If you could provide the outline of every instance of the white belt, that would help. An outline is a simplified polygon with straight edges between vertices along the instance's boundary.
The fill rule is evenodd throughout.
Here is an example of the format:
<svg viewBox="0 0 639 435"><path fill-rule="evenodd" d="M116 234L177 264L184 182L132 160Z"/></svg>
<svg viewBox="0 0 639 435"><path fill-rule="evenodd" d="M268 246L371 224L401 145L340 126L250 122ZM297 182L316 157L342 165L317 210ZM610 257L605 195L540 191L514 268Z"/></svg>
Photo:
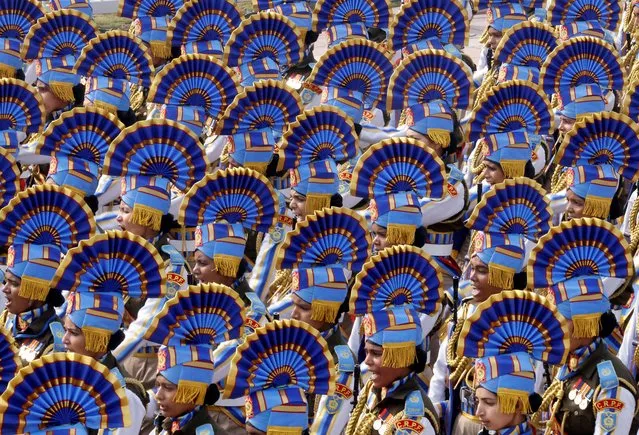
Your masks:
<svg viewBox="0 0 639 435"><path fill-rule="evenodd" d="M444 257L452 255L453 244L425 244L422 248L425 252L432 256L440 257Z"/></svg>

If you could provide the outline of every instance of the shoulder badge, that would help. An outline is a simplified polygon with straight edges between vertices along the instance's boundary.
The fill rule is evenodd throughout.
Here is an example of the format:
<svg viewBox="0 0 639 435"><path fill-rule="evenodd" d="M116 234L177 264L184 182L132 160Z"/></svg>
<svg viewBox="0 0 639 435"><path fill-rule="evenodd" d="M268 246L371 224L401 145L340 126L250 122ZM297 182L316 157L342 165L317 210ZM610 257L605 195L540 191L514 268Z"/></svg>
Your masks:
<svg viewBox="0 0 639 435"><path fill-rule="evenodd" d="M603 361L597 365L597 369L600 379L600 384L602 389L607 390L615 388L619 385L619 380L613 366L611 361Z"/></svg>
<svg viewBox="0 0 639 435"><path fill-rule="evenodd" d="M49 327L54 339L54 352L65 352L65 347L63 343L64 329L61 323L56 321L49 324Z"/></svg>
<svg viewBox="0 0 639 435"><path fill-rule="evenodd" d="M341 372L353 372L355 368L355 363L353 355L350 349L347 345L339 345L335 347L335 352L337 356L338 361L337 370Z"/></svg>
<svg viewBox="0 0 639 435"><path fill-rule="evenodd" d="M206 424L200 426L196 428L196 435L214 435L215 433L211 424Z"/></svg>

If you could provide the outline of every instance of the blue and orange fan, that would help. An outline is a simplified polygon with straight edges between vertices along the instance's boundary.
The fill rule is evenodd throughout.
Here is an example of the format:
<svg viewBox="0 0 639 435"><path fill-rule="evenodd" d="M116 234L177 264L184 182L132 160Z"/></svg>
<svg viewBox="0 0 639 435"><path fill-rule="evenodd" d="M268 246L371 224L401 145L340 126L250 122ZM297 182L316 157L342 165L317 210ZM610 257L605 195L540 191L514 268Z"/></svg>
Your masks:
<svg viewBox="0 0 639 435"><path fill-rule="evenodd" d="M272 58L280 67L293 66L301 61L303 54L303 42L293 21L283 15L268 11L263 11L244 19L241 23L232 33L224 49L223 61L225 65L234 66L240 66L267 57Z"/></svg>
<svg viewBox="0 0 639 435"><path fill-rule="evenodd" d="M72 157L92 162L102 167L109 145L121 132L125 127L115 115L94 107L77 107L72 110L64 112L61 116L49 124L40 138L36 146L36 153L44 155L54 155L60 153Z"/></svg>
<svg viewBox="0 0 639 435"><path fill-rule="evenodd" d="M351 118L338 108L330 106L319 106L312 109L304 111L293 123L288 126L277 146L279 155L278 170L290 169L316 161L328 159L343 162L354 157L358 150L359 139L356 133L354 124Z"/></svg>
<svg viewBox="0 0 639 435"><path fill-rule="evenodd" d="M65 354L61 352L46 355L32 362L18 372L0 398L0 433L29 433L67 425L81 424L91 429L115 429L130 426L131 420L128 399L125 390L118 377L94 358L70 352Z"/></svg>
<svg viewBox="0 0 639 435"><path fill-rule="evenodd" d="M536 241L549 230L552 219L552 212L550 208L550 202L544 189L536 182L525 177L520 177L512 179L507 179L500 183L496 184L486 193L475 207L466 224L468 228L484 232L491 232L511 234L520 234L529 240Z"/></svg>
<svg viewBox="0 0 639 435"><path fill-rule="evenodd" d="M424 50L413 53L402 60L398 67L394 69L388 88L388 94L386 111L399 110L418 104L422 104L435 100L444 100L451 109L465 110L471 106L474 87L471 70L462 60L443 50Z"/></svg>
<svg viewBox="0 0 639 435"><path fill-rule="evenodd" d="M384 140L373 145L366 150L358 160L353 171L351 182L351 194L358 197L376 197L401 192L415 192L418 197L426 197L434 199L443 198L447 192L447 176L444 162L434 151L423 143L412 138L402 137L397 137Z"/></svg>
<svg viewBox="0 0 639 435"><path fill-rule="evenodd" d="M359 38L345 41L333 47L320 57L306 81L318 86L343 88L362 93L368 105L372 105L384 110L386 106L386 90L393 71L393 65L390 55L382 45L367 40Z"/></svg>
<svg viewBox="0 0 639 435"><path fill-rule="evenodd" d="M46 114L43 100L41 96L34 87L29 86L26 82L20 80L9 78L2 78L0 81L0 131L10 130L21 131L28 133L40 133L44 127Z"/></svg>
<svg viewBox="0 0 639 435"><path fill-rule="evenodd" d="M25 39L21 52L22 58L29 61L44 58L71 56L75 59L80 55L81 51L88 42L96 36L97 28L90 18L83 13L72 10L63 9L58 11L48 13L39 19L34 26L30 28L29 32Z"/></svg>
<svg viewBox="0 0 639 435"><path fill-rule="evenodd" d="M557 46L557 39L553 30L548 24L541 22L525 21L515 25L504 32L504 36L495 50L494 57L499 63L530 67L540 69L545 60Z"/></svg>
<svg viewBox="0 0 639 435"><path fill-rule="evenodd" d="M43 16L44 12L40 5L40 2L36 0L0 0L0 38L6 39L10 39L22 42L28 33L30 28L34 26L39 18Z"/></svg>
<svg viewBox="0 0 639 435"><path fill-rule="evenodd" d="M287 124L292 123L302 110L303 105L298 93L280 81L270 80L263 80L245 88L226 109L218 124L216 133L222 135L230 135L268 128L281 134Z"/></svg>
<svg viewBox="0 0 639 435"><path fill-rule="evenodd" d="M605 29L613 33L617 32L622 16L621 2L600 0L551 0L549 3L546 19L552 26L556 26L574 22L594 21L599 23Z"/></svg>
<svg viewBox="0 0 639 435"><path fill-rule="evenodd" d="M238 93L239 87L233 71L220 61L210 56L199 54L190 54L176 58L166 65L155 77L146 101L162 104L195 106L204 108L209 117L216 119L234 99Z"/></svg>
<svg viewBox="0 0 639 435"><path fill-rule="evenodd" d="M112 30L100 34L91 40L83 49L80 56L74 66L74 73L87 77L100 76L115 79L125 80L149 88L154 69L152 60L142 40L125 31L119 30Z"/></svg>
<svg viewBox="0 0 639 435"><path fill-rule="evenodd" d="M309 215L303 222L298 222L295 229L287 234L278 251L276 262L277 269L293 269L337 265L357 273L369 256L372 243L367 224L364 218L355 211L345 208L327 208Z"/></svg>
<svg viewBox="0 0 639 435"><path fill-rule="evenodd" d="M580 37L567 40L559 45L546 59L540 73L540 82L545 92L549 95L557 93L564 89L584 84L598 84L603 90L622 90L624 86L624 72L615 48L604 40L591 37Z"/></svg>
<svg viewBox="0 0 639 435"><path fill-rule="evenodd" d="M163 17L167 16L172 17L176 14L179 8L184 4L184 0L120 0L118 10L118 15L127 18L135 19L142 16Z"/></svg>
<svg viewBox="0 0 639 435"><path fill-rule="evenodd" d="M320 0L315 3L313 14L313 31L320 32L332 26L343 24L349 24L361 22L368 28L372 27L377 28L388 28L390 24L391 10L391 6L388 0Z"/></svg>
<svg viewBox="0 0 639 435"><path fill-rule="evenodd" d="M551 134L554 129L554 118L550 102L540 87L534 84L518 80L513 80L498 85L489 90L476 104L468 123L467 133L470 141L475 141L488 134L525 130L530 134L543 135Z"/></svg>
<svg viewBox="0 0 639 435"><path fill-rule="evenodd" d="M639 81L635 81L628 86L628 90L624 97L622 101L621 113L625 113L635 122L639 122Z"/></svg>
<svg viewBox="0 0 639 435"><path fill-rule="evenodd" d="M620 174L633 182L639 180L639 125L625 115L613 112L602 112L593 114L577 122L571 130L565 135L564 139L555 155L554 162L565 167L571 167L581 165L611 165Z"/></svg>
<svg viewBox="0 0 639 435"><path fill-rule="evenodd" d="M170 120L153 119L139 122L124 129L121 133L111 144L105 159L103 172L107 175L116 176L136 175L159 176L170 180L175 187L183 191L187 189L197 180L203 177L208 167L208 159L202 144L192 131L177 122Z"/></svg>
<svg viewBox="0 0 639 435"><path fill-rule="evenodd" d="M63 290L82 292L116 293L135 298L162 298L166 292L166 278L164 261L155 247L143 238L127 231L113 230L80 242L78 246L69 250L62 261L51 282L51 287Z"/></svg>
<svg viewBox="0 0 639 435"><path fill-rule="evenodd" d="M407 306L417 311L431 316L439 314L441 310L444 293L443 279L438 265L428 254L421 249L410 245L398 245L385 249L368 259L361 270L356 276L351 292L348 312L358 315L380 311L396 306Z"/></svg>
<svg viewBox="0 0 639 435"><path fill-rule="evenodd" d="M390 25L388 39L393 50L397 51L423 40L434 38L444 44L452 44L463 47L468 44L470 33L470 20L466 9L460 0L411 0L403 3Z"/></svg>
<svg viewBox="0 0 639 435"><path fill-rule="evenodd" d="M18 355L18 347L11 333L4 328L0 330L0 391L6 391L8 383L15 377L22 364L19 356Z"/></svg>
<svg viewBox="0 0 639 435"><path fill-rule="evenodd" d="M570 349L570 336L568 322L557 310L555 305L545 298L533 292L515 290L499 292L481 303L464 324L459 339L458 354L473 358L489 357L509 353L525 352L536 360L546 362L553 365L563 364L567 359Z"/></svg>
<svg viewBox="0 0 639 435"><path fill-rule="evenodd" d="M190 0L185 3L170 22L167 33L167 39L173 47L177 47L191 43L203 41L220 41L221 48L225 46L234 30L239 27L242 20L242 16L234 1L230 0Z"/></svg>
<svg viewBox="0 0 639 435"><path fill-rule="evenodd" d="M206 176L192 186L183 199L178 217L180 224L191 227L217 221L225 221L230 224L241 223L245 228L267 233L271 227L276 224L278 213L278 196L271 184L265 176L251 169L238 167L220 170Z"/></svg>
<svg viewBox="0 0 639 435"><path fill-rule="evenodd" d="M170 346L203 345L211 346L242 337L246 318L246 307L239 294L225 285L211 283L192 286L180 291L164 305L163 309L154 317L145 335L145 339L152 342Z"/></svg>
<svg viewBox="0 0 639 435"><path fill-rule="evenodd" d="M232 361L223 394L223 398L239 398L264 389L291 386L296 386L311 394L332 395L335 388L335 362L326 342L319 332L307 324L292 319L272 321L246 337L245 341L238 347Z"/></svg>
<svg viewBox="0 0 639 435"><path fill-rule="evenodd" d="M83 198L66 188L48 184L43 184L32 187L20 192L4 207L0 211L0 241L3 245L16 244L23 244L54 245L65 252L71 247L76 245L82 240L92 237L96 230L96 223L92 212Z"/></svg>
<svg viewBox="0 0 639 435"><path fill-rule="evenodd" d="M308 2L304 0L294 1L293 2L282 0L252 0L254 12L271 10L288 18L294 23L299 31L300 35L304 38L306 32L312 28L312 5Z"/></svg>
<svg viewBox="0 0 639 435"><path fill-rule="evenodd" d="M20 189L20 176L21 172L18 167L18 165L11 151L5 148L0 147L0 173L2 173L3 180L0 184L0 207L4 207L16 194Z"/></svg>
<svg viewBox="0 0 639 435"><path fill-rule="evenodd" d="M629 278L634 274L634 270L631 251L622 233L612 223L594 218L581 218L562 222L557 226L551 227L550 231L542 237L532 251L528 264L528 277L527 284L529 289L543 289L562 282L572 278L591 275L602 277Z"/></svg>

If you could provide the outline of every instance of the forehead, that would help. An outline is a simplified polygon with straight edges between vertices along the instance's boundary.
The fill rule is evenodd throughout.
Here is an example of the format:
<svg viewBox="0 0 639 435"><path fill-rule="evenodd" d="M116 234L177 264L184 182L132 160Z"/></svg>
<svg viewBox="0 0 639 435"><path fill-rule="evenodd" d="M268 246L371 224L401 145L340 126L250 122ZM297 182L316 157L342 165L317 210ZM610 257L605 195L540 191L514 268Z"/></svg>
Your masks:
<svg viewBox="0 0 639 435"><path fill-rule="evenodd" d="M383 350L381 346L375 344L368 341L366 341L365 345L365 349L371 351L381 351Z"/></svg>
<svg viewBox="0 0 639 435"><path fill-rule="evenodd" d="M473 266L476 267L487 267L487 265L483 262L480 259L477 255L474 255L471 259L470 261Z"/></svg>

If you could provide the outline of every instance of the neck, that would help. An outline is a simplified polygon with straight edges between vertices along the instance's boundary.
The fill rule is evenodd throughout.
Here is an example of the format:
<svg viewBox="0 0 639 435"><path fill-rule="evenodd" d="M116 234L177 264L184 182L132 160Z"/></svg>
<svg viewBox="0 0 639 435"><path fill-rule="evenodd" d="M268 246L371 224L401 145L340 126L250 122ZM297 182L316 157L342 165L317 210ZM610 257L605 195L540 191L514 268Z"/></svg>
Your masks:
<svg viewBox="0 0 639 435"><path fill-rule="evenodd" d="M572 337L570 343L570 351L573 352L580 348L587 346L588 346L595 341L595 337L577 338Z"/></svg>

